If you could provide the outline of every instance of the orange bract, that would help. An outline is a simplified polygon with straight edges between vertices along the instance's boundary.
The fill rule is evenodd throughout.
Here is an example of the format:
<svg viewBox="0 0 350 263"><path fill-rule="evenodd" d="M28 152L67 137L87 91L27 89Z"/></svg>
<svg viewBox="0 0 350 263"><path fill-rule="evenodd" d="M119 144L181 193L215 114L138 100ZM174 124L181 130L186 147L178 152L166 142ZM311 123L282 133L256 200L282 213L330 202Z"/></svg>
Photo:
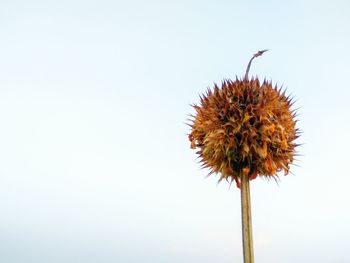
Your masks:
<svg viewBox="0 0 350 263"><path fill-rule="evenodd" d="M235 180L239 184L242 173L249 174L251 179L259 175L268 177L275 176L282 170L288 175L290 165L294 158L296 144L295 140L298 136L298 129L296 129L295 112L291 110L292 102L281 90L265 80L261 85L258 79L246 79L241 80L237 79L234 81L224 80L220 89L216 84L213 90L209 89L200 99L200 105L193 105L196 113L192 120L189 138L192 148L196 148L203 166L210 169L210 174L220 173L220 182L223 178L229 181Z"/></svg>

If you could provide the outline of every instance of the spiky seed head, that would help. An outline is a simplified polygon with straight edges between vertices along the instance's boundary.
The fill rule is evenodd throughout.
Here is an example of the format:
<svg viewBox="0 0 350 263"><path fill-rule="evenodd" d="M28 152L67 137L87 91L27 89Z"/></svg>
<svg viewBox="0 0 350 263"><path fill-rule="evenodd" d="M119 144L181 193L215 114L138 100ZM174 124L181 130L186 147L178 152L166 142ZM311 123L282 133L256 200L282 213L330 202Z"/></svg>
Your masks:
<svg viewBox="0 0 350 263"><path fill-rule="evenodd" d="M298 129L296 129L295 111L291 109L292 103L291 99L285 95L285 91L272 86L271 82L265 81L261 84L257 78L249 79L245 77L244 79L228 80L223 81L221 87L215 84L213 89L208 89L206 93L201 96L199 105L193 105L196 113L191 120L189 139L191 143L191 148L198 149L197 153L204 167L209 169L211 174L220 174L219 182L224 179L231 182L235 180L238 187L242 174L249 174L251 180L257 176L274 177L282 170L287 175L294 158L296 145L295 141L298 136Z"/></svg>

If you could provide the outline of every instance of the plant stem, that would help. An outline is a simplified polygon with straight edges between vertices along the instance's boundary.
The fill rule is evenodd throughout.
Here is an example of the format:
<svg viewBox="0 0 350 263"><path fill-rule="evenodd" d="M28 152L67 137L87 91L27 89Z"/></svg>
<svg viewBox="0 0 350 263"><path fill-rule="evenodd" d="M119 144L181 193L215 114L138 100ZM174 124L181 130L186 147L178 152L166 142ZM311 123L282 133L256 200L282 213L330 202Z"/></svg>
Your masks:
<svg viewBox="0 0 350 263"><path fill-rule="evenodd" d="M245 75L245 80L248 80L248 76L251 65L251 64L254 59L255 58L260 56L267 51L269 50L267 49L259 51L258 52L254 54L252 58L250 60L247 67Z"/></svg>
<svg viewBox="0 0 350 263"><path fill-rule="evenodd" d="M244 263L254 263L253 245L252 230L251 210L250 197L249 178L249 174L243 174L242 172L241 181L241 202L242 224L242 235L243 247Z"/></svg>

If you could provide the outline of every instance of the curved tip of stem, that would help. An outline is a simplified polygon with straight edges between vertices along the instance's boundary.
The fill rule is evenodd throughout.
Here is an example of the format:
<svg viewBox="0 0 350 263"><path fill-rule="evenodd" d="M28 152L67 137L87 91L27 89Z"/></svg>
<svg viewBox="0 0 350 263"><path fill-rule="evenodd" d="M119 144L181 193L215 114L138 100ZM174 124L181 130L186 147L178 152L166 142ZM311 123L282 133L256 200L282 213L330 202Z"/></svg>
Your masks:
<svg viewBox="0 0 350 263"><path fill-rule="evenodd" d="M266 52L270 50L268 49L264 49L266 50L261 50L259 51L255 54L254 54L253 58L260 56Z"/></svg>
<svg viewBox="0 0 350 263"><path fill-rule="evenodd" d="M262 55L266 52L270 50L268 49L264 49L266 50L261 50L254 54L252 58L250 60L247 67L245 75L245 79L248 80L248 76L251 64L254 58L258 57Z"/></svg>

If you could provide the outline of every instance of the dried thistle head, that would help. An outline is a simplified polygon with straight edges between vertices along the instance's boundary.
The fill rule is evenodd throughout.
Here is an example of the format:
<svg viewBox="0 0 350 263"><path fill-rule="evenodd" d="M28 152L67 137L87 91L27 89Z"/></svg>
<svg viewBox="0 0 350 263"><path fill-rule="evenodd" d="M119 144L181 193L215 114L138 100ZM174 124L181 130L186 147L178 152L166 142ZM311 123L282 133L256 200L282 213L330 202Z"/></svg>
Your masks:
<svg viewBox="0 0 350 263"><path fill-rule="evenodd" d="M264 81L260 83L258 79L248 79L248 72L252 60L264 52L255 54L249 63L245 79L225 80L220 87L215 84L213 90L209 89L205 94L201 96L199 105L193 105L196 112L191 121L189 139L191 143L191 148L198 149L197 153L204 167L210 169L210 174L216 173L221 175L219 180L236 181L238 188L242 174L248 174L252 180L258 176L272 177L277 176L278 172L283 170L286 175L289 171L290 165L294 159L296 145L295 141L298 136L298 131L296 127L295 112L291 110L292 102L290 98L285 95L285 91L272 86L271 82Z"/></svg>

